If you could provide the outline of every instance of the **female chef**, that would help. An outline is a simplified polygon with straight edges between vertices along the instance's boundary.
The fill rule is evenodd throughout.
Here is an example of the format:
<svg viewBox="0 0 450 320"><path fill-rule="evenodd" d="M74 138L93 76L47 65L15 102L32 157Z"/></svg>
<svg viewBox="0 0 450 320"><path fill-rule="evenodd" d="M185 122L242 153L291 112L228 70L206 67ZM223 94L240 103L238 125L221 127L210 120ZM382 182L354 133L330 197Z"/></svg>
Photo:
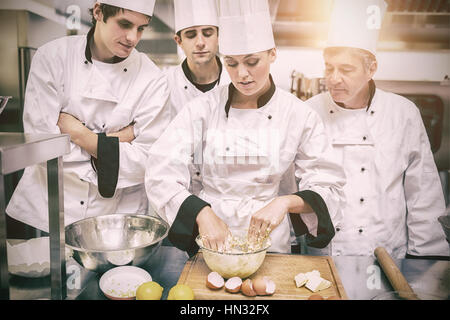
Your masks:
<svg viewBox="0 0 450 320"><path fill-rule="evenodd" d="M228 234L247 229L251 239L269 232L272 240L271 252L291 252L289 213L295 230L300 233L307 233L308 244L320 248L327 245L334 235L334 229L330 218L338 217L344 178L342 169L327 156L327 138L320 118L308 106L292 95L276 87L270 75L270 65L275 61L276 52L267 1L255 0L226 1L221 0L219 26L220 31L219 46L232 82L229 86L222 86L189 102L180 112L150 150L145 179L146 191L152 206L171 226L169 238L174 245L192 255L196 252L195 236L200 233L206 246L221 250ZM295 175L300 179L299 192L292 195L278 196L280 181L284 173L293 162L295 166ZM188 167L191 162L200 164L203 188L198 196L188 193L190 178Z"/></svg>

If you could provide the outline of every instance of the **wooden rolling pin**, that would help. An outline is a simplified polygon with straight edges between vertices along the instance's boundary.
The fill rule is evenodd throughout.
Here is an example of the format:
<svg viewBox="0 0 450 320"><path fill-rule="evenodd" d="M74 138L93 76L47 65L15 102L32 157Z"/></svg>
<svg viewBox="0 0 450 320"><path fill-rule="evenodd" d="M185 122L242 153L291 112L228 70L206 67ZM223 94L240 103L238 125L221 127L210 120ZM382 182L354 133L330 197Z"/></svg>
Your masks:
<svg viewBox="0 0 450 320"><path fill-rule="evenodd" d="M394 290L398 292L398 296L404 299L411 300L419 300L419 299L412 289L395 263L385 248L381 247L377 247L374 252L375 256L377 257L378 261L391 284Z"/></svg>

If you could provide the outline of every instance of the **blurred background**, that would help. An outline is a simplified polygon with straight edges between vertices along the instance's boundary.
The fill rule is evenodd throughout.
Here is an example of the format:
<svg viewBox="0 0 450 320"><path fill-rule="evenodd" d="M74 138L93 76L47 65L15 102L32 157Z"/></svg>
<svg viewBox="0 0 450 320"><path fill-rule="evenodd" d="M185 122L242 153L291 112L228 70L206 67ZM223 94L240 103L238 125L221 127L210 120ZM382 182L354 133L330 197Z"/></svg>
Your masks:
<svg viewBox="0 0 450 320"><path fill-rule="evenodd" d="M387 0L388 11L382 24L377 58L379 67L374 79L379 88L398 93L414 101L421 111L441 178L447 205L449 204L450 132L450 0ZM0 8L0 96L12 96L0 117L0 132L23 132L22 117L24 94L30 65L36 49L48 41L67 35L86 34L91 27L89 9L94 5L95 0L1 0ZM273 28L279 57L272 67L272 75L277 85L304 100L325 90L322 79L324 70L322 51L325 44L333 0L269 0L273 22ZM184 58L173 39L174 29L173 0L157 0L151 28L146 30L137 49L147 54L162 68L180 63ZM22 174L18 172L5 177L5 192L7 202Z"/></svg>

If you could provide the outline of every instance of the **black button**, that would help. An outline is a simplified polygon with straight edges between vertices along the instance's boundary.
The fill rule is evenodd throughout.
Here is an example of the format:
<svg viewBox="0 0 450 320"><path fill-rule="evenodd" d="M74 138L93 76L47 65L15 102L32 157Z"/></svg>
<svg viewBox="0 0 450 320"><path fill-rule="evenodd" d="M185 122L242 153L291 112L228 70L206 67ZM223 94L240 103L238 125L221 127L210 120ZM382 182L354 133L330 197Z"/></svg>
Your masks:
<svg viewBox="0 0 450 320"><path fill-rule="evenodd" d="M200 172L196 172L196 175L199 176L200 176Z"/></svg>
<svg viewBox="0 0 450 320"><path fill-rule="evenodd" d="M228 147L226 147L226 151L229 151L231 149Z"/></svg>
<svg viewBox="0 0 450 320"><path fill-rule="evenodd" d="M362 233L364 231L361 229L359 229L359 233Z"/></svg>
<svg viewBox="0 0 450 320"><path fill-rule="evenodd" d="M188 86L186 86L183 88L187 90L188 88Z"/></svg>
<svg viewBox="0 0 450 320"><path fill-rule="evenodd" d="M373 115L375 112L376 111L371 111L371 115Z"/></svg>
<svg viewBox="0 0 450 320"><path fill-rule="evenodd" d="M365 135L363 138L364 142L367 138Z"/></svg>
<svg viewBox="0 0 450 320"><path fill-rule="evenodd" d="M362 198L361 197L360 202L364 202L364 198Z"/></svg>
<svg viewBox="0 0 450 320"><path fill-rule="evenodd" d="M84 62L87 66L88 62L86 59Z"/></svg>
<svg viewBox="0 0 450 320"><path fill-rule="evenodd" d="M335 112L332 110L330 110L330 114L333 114Z"/></svg>
<svg viewBox="0 0 450 320"><path fill-rule="evenodd" d="M340 230L339 226L338 228L337 226L336 231L339 232Z"/></svg>
<svg viewBox="0 0 450 320"><path fill-rule="evenodd" d="M105 124L103 124L102 127L103 129L105 126Z"/></svg>
<svg viewBox="0 0 450 320"><path fill-rule="evenodd" d="M364 172L365 170L364 166L363 168L362 166L361 171Z"/></svg>
<svg viewBox="0 0 450 320"><path fill-rule="evenodd" d="M124 70L124 72L127 72L128 71L126 67Z"/></svg>
<svg viewBox="0 0 450 320"><path fill-rule="evenodd" d="M270 116L269 114L268 119L271 120L272 118L271 114Z"/></svg>
<svg viewBox="0 0 450 320"><path fill-rule="evenodd" d="M84 201L80 201L80 204L83 205L84 205Z"/></svg>

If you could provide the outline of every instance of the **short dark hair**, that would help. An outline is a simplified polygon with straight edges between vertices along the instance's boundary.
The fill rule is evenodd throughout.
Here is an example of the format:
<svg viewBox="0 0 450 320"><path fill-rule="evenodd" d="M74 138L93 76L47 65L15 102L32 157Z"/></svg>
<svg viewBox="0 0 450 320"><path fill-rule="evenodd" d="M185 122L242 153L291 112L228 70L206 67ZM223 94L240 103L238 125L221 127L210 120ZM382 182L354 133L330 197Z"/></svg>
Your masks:
<svg viewBox="0 0 450 320"><path fill-rule="evenodd" d="M182 30L178 31L176 34L180 39L181 41L182 39L181 34ZM217 35L219 36L219 28L217 26L213 26L215 27L217 31Z"/></svg>
<svg viewBox="0 0 450 320"><path fill-rule="evenodd" d="M108 18L116 15L120 12L122 12L125 10L122 8L110 5L104 4L100 4L100 8L103 16L103 20L106 24ZM89 11L91 15L92 19L91 21L94 26L96 25L96 20L93 13L94 8L90 8Z"/></svg>
<svg viewBox="0 0 450 320"><path fill-rule="evenodd" d="M124 8L119 7L111 5L103 4L101 2L100 7L103 16L103 20L106 24L108 18L116 16L119 12L124 12ZM96 24L96 20L93 13L93 9L92 7L89 11L92 17L91 21L94 27ZM151 17L147 15L146 15L150 20L151 18Z"/></svg>

